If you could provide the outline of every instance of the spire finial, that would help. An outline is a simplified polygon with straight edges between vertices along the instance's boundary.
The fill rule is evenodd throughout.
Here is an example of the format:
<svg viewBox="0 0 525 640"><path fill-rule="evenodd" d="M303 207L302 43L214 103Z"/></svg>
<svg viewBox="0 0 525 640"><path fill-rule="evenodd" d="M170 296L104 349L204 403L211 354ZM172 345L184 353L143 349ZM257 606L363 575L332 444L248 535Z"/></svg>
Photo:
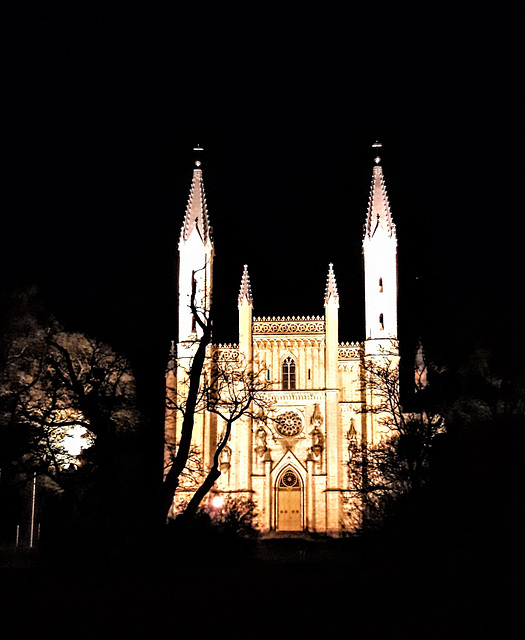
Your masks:
<svg viewBox="0 0 525 640"><path fill-rule="evenodd" d="M329 267L327 281L325 292L325 305L329 303L330 298L334 298L333 299L338 306L339 302L339 296L336 283L335 274L333 268L333 263L329 263Z"/></svg>
<svg viewBox="0 0 525 640"><path fill-rule="evenodd" d="M195 228L204 243L212 242L212 235L208 217L206 200L202 175L202 171L199 169L200 161L195 162L196 167L193 172L188 203L181 233L181 240L186 242ZM193 149L197 152L202 151L202 147L198 146Z"/></svg>
<svg viewBox="0 0 525 640"><path fill-rule="evenodd" d="M253 300L252 296L251 287L248 271L248 266L249 265L245 264L243 270L239 295L238 298L238 305L240 306L245 298L250 304Z"/></svg>
<svg viewBox="0 0 525 640"><path fill-rule="evenodd" d="M197 146L193 148L193 150L196 154L195 166L198 167L200 167L202 163L201 162L199 158L200 158L200 153L203 152L203 149L198 143Z"/></svg>
<svg viewBox="0 0 525 640"><path fill-rule="evenodd" d="M396 233L391 214L382 167L379 163L381 159L378 155L375 159L375 165L373 168L367 216L364 232L365 237L372 238L378 229L382 229L388 237L395 237ZM381 148L382 144L376 141L372 146L373 151Z"/></svg>
<svg viewBox="0 0 525 640"><path fill-rule="evenodd" d="M372 149L376 150L377 148L377 153L379 153L379 151L382 147L382 144L379 142L377 141L372 145ZM374 162L377 164L379 164L381 160L381 159L379 155L376 155L375 159L374 157Z"/></svg>

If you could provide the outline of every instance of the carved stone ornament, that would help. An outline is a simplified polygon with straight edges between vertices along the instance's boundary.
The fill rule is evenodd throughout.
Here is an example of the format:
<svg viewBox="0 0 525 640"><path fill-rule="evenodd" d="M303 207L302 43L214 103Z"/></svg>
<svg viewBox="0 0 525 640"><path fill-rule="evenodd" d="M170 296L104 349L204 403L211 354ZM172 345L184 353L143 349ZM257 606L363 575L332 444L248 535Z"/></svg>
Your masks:
<svg viewBox="0 0 525 640"><path fill-rule="evenodd" d="M312 440L312 444L310 448L311 453L315 459L319 459L324 449L324 436L322 430L320 428L324 421L321 412L319 403L315 403L313 412L310 421L314 428L310 433Z"/></svg>
<svg viewBox="0 0 525 640"><path fill-rule="evenodd" d="M230 469L231 458L232 452L231 448L227 444L219 455L219 464L221 472L226 471Z"/></svg>
<svg viewBox="0 0 525 640"><path fill-rule="evenodd" d="M256 430L256 442L255 451L260 458L262 458L268 450L267 443L267 434L264 428L261 427Z"/></svg>
<svg viewBox="0 0 525 640"><path fill-rule="evenodd" d="M294 411L286 411L276 417L276 428L280 435L290 437L298 435L302 429L302 420L298 413Z"/></svg>
<svg viewBox="0 0 525 640"><path fill-rule="evenodd" d="M238 345L234 344L220 344L213 346L213 360L218 361L239 361L239 356Z"/></svg>
<svg viewBox="0 0 525 640"><path fill-rule="evenodd" d="M279 484L280 488L291 489L300 488L300 482L298 477L296 473L292 470L288 469L281 477Z"/></svg>
<svg viewBox="0 0 525 640"><path fill-rule="evenodd" d="M355 428L354 418L351 418L350 423L350 427L347 433L348 445L348 451L349 457L348 466L352 463L353 458L357 449L358 442L357 441L357 432Z"/></svg>
<svg viewBox="0 0 525 640"><path fill-rule="evenodd" d="M323 423L323 418L320 409L319 403L315 403L314 406L314 410L312 415L310 419L310 423L316 427L320 427Z"/></svg>
<svg viewBox="0 0 525 640"><path fill-rule="evenodd" d="M319 458L324 448L324 436L320 428L316 426L310 434L312 438L312 443L311 450L315 457Z"/></svg>
<svg viewBox="0 0 525 640"><path fill-rule="evenodd" d="M289 334L298 333L302 334L307 333L324 333L325 329L325 324L324 320L318 317L284 318L259 318L255 319L252 326L252 330L254 334Z"/></svg>
<svg viewBox="0 0 525 640"><path fill-rule="evenodd" d="M362 356L362 352L363 348L362 344L355 342L347 342L338 345L338 356L339 360L358 360Z"/></svg>

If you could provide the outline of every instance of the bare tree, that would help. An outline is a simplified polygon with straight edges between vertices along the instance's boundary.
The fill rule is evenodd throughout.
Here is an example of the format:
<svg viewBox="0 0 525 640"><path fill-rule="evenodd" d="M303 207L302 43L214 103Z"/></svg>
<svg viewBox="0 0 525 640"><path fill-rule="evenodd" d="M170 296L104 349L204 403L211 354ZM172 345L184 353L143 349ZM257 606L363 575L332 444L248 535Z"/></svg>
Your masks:
<svg viewBox="0 0 525 640"><path fill-rule="evenodd" d="M251 363L244 365L218 363L212 370L211 379L206 383L203 391L206 398L206 407L208 411L219 416L224 421L224 429L219 439L213 458L212 464L204 480L191 499L184 512L185 516L190 517L194 515L205 496L212 488L221 475L220 466L221 455L229 440L234 423L244 417L259 418L267 414L269 407L267 396L263 392L268 389L268 384L265 378L264 371L255 373L251 370Z"/></svg>
<svg viewBox="0 0 525 640"><path fill-rule="evenodd" d="M16 464L17 468L27 474L37 473L48 478L60 490L70 485L71 470L81 465L81 449L96 451L96 467L106 470L111 466L116 436L134 431L140 419L136 408L134 379L128 361L100 341L79 333L66 332L56 322L43 327L33 319L25 318L25 329L7 340L3 350L2 368L0 372L0 414L3 464ZM76 439L76 451L71 447Z"/></svg>
<svg viewBox="0 0 525 640"><path fill-rule="evenodd" d="M193 516L204 498L221 475L220 466L220 458L229 440L233 424L244 416L260 416L267 408L268 402L263 392L269 388L263 371L253 372L251 362L241 363L213 362L213 366L205 367L209 355L207 351L211 340L212 329L211 312L207 313L196 306L195 299L195 286L191 296L190 307L195 323L201 329L201 337L194 337L197 346L187 374L188 382L184 397L178 398L176 389L168 389L166 400L167 410L172 413L179 412L183 415L179 442L170 444L171 463L164 479L162 499L162 512L167 517L171 509L176 492L188 472L194 482L196 477L191 468L196 455L192 442L196 413L206 410L219 416L223 421L225 426L217 444L210 469L184 510L185 517Z"/></svg>
<svg viewBox="0 0 525 640"><path fill-rule="evenodd" d="M193 285L190 303L190 309L196 324L201 329L201 338L195 337L195 341L198 343L188 373L187 395L183 404L177 401L173 402L168 389L166 401L168 411L180 411L183 416L180 438L175 452L171 451L172 455L172 463L164 478L161 497L161 513L167 518L171 508L176 491L179 486L189 459L192 448L192 443L195 420L195 415L197 411L202 391L201 381L207 354L208 346L211 342L212 328L212 312L206 313L196 307L196 289L195 278L193 278ZM170 391L176 393L176 388Z"/></svg>
<svg viewBox="0 0 525 640"><path fill-rule="evenodd" d="M432 400L431 389L428 376L428 365L421 350L419 350L414 370L414 386L408 409L402 403L397 345L392 344L391 348L382 350L379 358L363 358L364 382L368 401L361 410L375 415L381 436L377 443L357 442L356 438L352 444L352 452L349 474L356 495L362 503L363 516L370 522L379 521L385 503L402 495L418 492L428 479L429 462L432 449L437 435L444 432L444 419Z"/></svg>
<svg viewBox="0 0 525 640"><path fill-rule="evenodd" d="M251 363L213 361L210 367L203 372L206 360L201 361L194 358L190 367L188 395L180 399L174 394L167 394L167 409L171 412L180 412L183 417L180 440L171 450L171 465L167 473L164 485L171 480L170 492L165 494L166 501L164 505L166 516L171 508L176 490L185 482L187 488L196 489L184 510L185 517L194 516L203 499L212 488L220 476L221 455L227 446L234 423L244 417L261 419L271 409L267 394L268 386L264 370L253 372ZM193 433L195 414L200 411L207 411L220 417L224 426L215 449L211 465L203 480L202 471L202 460L196 447L188 441ZM197 386L196 366L202 366Z"/></svg>

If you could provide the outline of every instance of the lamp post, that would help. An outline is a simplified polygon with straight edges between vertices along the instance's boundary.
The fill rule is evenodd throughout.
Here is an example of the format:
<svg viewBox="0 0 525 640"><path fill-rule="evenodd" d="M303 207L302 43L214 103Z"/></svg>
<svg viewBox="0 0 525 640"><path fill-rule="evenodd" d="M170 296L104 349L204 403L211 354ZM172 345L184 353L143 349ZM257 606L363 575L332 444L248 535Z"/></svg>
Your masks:
<svg viewBox="0 0 525 640"><path fill-rule="evenodd" d="M36 470L33 475L32 493L31 510L30 536L30 548L33 548L34 540L35 511L36 499Z"/></svg>

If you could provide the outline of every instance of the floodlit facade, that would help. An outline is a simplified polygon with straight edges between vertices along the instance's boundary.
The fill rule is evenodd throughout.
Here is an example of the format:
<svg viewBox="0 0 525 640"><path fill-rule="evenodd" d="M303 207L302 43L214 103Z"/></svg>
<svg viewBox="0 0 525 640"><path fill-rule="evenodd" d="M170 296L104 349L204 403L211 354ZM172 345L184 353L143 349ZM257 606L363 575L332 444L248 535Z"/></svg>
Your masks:
<svg viewBox="0 0 525 640"><path fill-rule="evenodd" d="M374 405L373 391L367 388L363 361L384 358L384 350L397 350L397 236L390 209L380 158L376 156L363 237L366 336L362 342L339 343L339 296L333 264L329 264L324 295L324 315L317 317L253 317L253 299L247 264L243 269L238 300L239 342L233 345L209 345L202 381L210 380L213 367L243 368L259 375L263 382L264 412L255 410L236 421L220 459L221 474L214 491L215 496L235 495L248 497L256 502L262 531L292 532L309 531L339 535L355 527L356 519L352 514L353 494L349 469L353 448L357 442L375 443L382 437L378 414L363 411L364 405ZM166 412L166 469L178 445L189 371L202 331L190 308L192 296L201 318L206 319L211 300L214 249L204 190L202 169L198 161L193 171L190 193L179 242L178 341L174 341L167 376L168 395L174 403ZM224 429L224 421L202 403L196 415L190 471L206 474ZM192 479L190 472L174 501L173 514L181 501L189 498Z"/></svg>

